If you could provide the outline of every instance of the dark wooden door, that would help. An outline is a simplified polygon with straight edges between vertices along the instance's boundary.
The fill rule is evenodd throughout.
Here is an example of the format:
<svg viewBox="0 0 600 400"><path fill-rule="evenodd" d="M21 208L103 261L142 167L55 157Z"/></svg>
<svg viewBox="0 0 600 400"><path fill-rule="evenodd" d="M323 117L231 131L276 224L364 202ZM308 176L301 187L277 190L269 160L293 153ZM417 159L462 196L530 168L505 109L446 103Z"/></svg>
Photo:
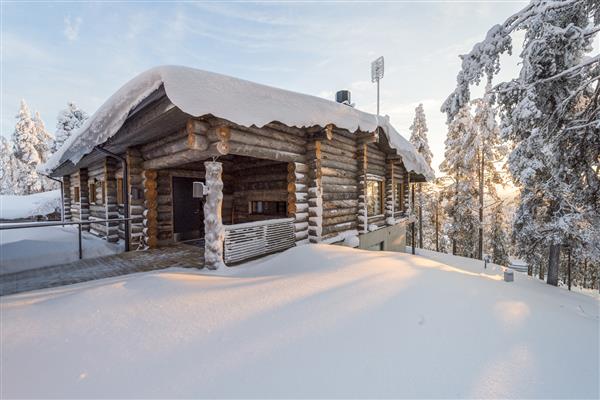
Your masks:
<svg viewBox="0 0 600 400"><path fill-rule="evenodd" d="M173 177L173 211L174 239L177 241L199 238L204 236L204 227L203 223L204 219L202 203L202 199L193 197L193 181L202 181L197 178Z"/></svg>

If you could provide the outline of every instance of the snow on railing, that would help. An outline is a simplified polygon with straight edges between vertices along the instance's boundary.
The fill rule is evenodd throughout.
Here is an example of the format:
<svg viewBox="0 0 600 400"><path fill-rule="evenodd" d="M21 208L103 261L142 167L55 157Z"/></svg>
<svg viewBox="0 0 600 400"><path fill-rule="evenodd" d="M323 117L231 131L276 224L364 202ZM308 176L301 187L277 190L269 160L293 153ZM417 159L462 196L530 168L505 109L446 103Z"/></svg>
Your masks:
<svg viewBox="0 0 600 400"><path fill-rule="evenodd" d="M248 259L290 248L295 245L294 224L294 218L282 218L280 219L275 219L230 225L225 225L224 252L224 260L226 264L239 262Z"/></svg>

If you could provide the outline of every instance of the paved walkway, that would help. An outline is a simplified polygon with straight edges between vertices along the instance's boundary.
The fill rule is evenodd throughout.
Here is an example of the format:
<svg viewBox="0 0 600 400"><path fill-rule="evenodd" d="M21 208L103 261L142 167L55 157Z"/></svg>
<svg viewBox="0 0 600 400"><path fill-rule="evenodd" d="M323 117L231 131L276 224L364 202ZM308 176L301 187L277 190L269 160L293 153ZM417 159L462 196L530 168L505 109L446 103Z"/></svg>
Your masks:
<svg viewBox="0 0 600 400"><path fill-rule="evenodd" d="M173 267L193 267L200 268L204 265L203 248L184 244L179 244L150 250L129 252L113 255L81 260L70 263L34 269L2 275L0 279L0 296L40 289L66 285L110 277Z"/></svg>

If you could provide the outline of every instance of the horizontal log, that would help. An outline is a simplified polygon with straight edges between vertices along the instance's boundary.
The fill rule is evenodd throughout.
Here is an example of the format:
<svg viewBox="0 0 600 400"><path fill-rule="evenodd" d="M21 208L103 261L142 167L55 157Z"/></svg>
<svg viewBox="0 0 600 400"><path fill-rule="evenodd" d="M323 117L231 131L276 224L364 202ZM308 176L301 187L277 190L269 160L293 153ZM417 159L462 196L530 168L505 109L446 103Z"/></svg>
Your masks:
<svg viewBox="0 0 600 400"><path fill-rule="evenodd" d="M359 197L358 196L357 192L345 192L347 193L340 192L334 193L328 192L324 192L322 196L322 197L324 201L337 200L349 200L356 199Z"/></svg>
<svg viewBox="0 0 600 400"><path fill-rule="evenodd" d="M300 154L266 148L257 146L249 145L231 141L230 144L230 153L245 156L275 160L286 162L299 162L304 161L305 157L304 154Z"/></svg>
<svg viewBox="0 0 600 400"><path fill-rule="evenodd" d="M357 215L355 214L346 214L348 215L343 215L332 217L323 217L323 226L336 225L342 223L348 222L357 221Z"/></svg>
<svg viewBox="0 0 600 400"><path fill-rule="evenodd" d="M288 163L288 172L293 172L305 174L308 172L308 168L307 164L303 163L295 162L292 162Z"/></svg>
<svg viewBox="0 0 600 400"><path fill-rule="evenodd" d="M354 222L347 222L334 225L324 226L323 226L322 230L322 234L325 235L335 232L340 232L352 229L354 229L357 227L357 223L353 221Z"/></svg>
<svg viewBox="0 0 600 400"><path fill-rule="evenodd" d="M344 215L351 215L356 216L358 212L358 208L357 207L353 207L341 208L337 207L339 208L328 209L324 209L323 213L323 217L326 218Z"/></svg>
<svg viewBox="0 0 600 400"><path fill-rule="evenodd" d="M293 153L304 154L305 150L305 145L296 144L274 138L273 137L263 136L247 132L244 132L230 127L229 131L230 137L228 138L230 142L234 142L254 146ZM208 131L207 135L210 141L221 140L218 133L220 128L217 129L212 129Z"/></svg>

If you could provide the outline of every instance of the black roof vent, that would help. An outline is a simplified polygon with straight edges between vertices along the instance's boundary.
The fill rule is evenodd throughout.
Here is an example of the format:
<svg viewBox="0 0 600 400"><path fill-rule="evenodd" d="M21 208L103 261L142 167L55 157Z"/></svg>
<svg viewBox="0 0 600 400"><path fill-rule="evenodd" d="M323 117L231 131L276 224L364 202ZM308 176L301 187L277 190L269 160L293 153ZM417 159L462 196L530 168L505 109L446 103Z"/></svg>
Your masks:
<svg viewBox="0 0 600 400"><path fill-rule="evenodd" d="M348 105L352 107L355 105L351 103L351 92L348 90L341 90L337 92L336 93L336 102Z"/></svg>

